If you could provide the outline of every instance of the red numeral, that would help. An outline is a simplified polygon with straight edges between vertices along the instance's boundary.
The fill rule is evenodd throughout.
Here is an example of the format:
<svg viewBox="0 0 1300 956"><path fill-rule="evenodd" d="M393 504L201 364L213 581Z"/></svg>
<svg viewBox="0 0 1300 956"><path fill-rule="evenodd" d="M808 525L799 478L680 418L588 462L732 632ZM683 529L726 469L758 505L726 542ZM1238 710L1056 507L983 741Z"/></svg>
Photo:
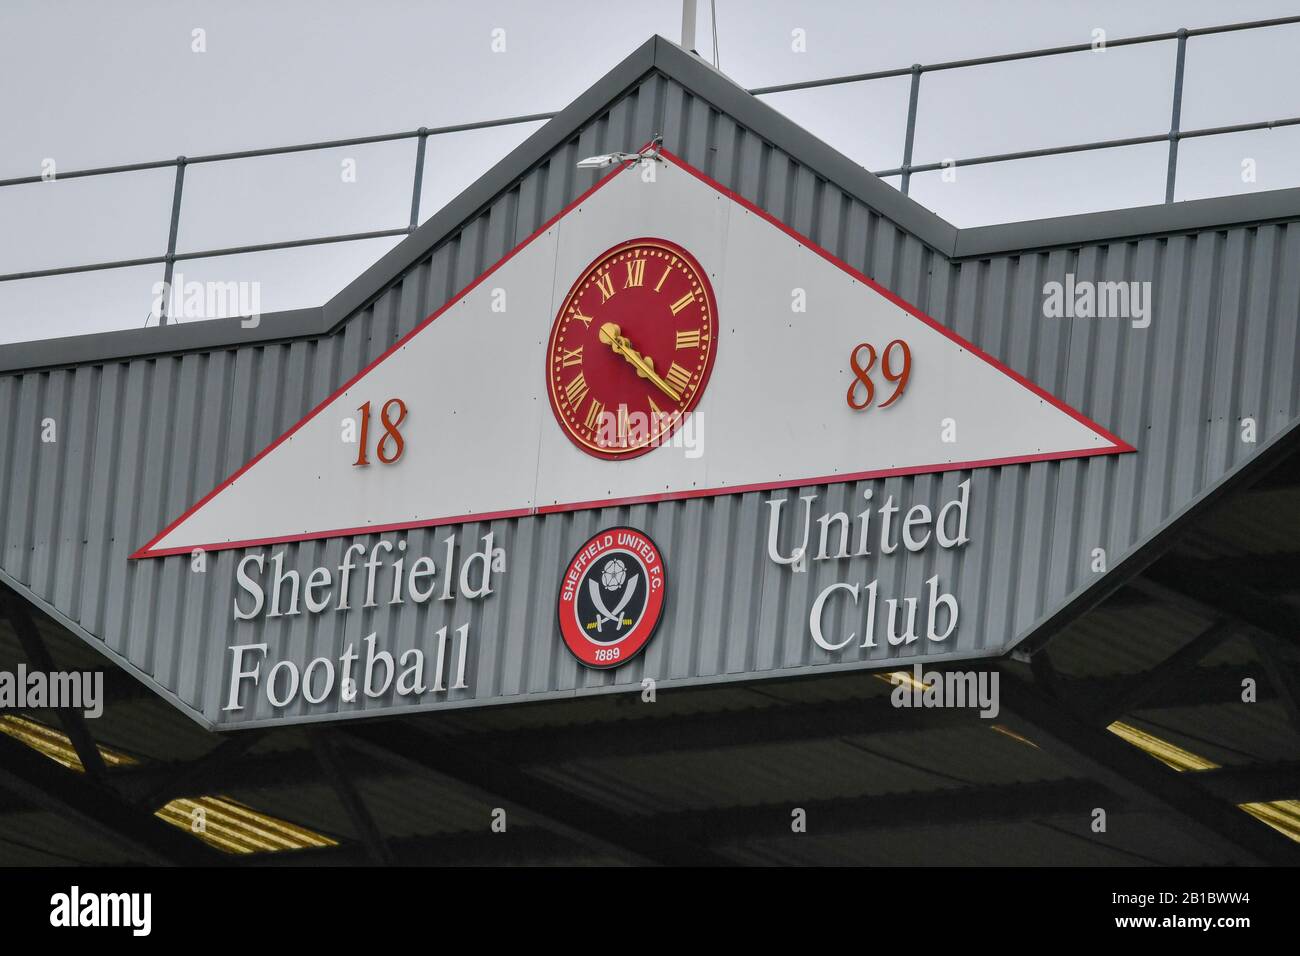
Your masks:
<svg viewBox="0 0 1300 956"><path fill-rule="evenodd" d="M851 350L850 363L855 377L846 394L846 402L852 410L865 410L873 403L875 396L875 386L870 376L878 357L875 347L868 343L860 343ZM877 407L884 409L901 397L909 380L912 360L909 346L904 340L897 339L888 343L881 357L881 372L885 380L895 386L891 396ZM867 356L865 366L859 361L859 355L865 349ZM896 358L901 352L901 368L895 369Z"/></svg>
<svg viewBox="0 0 1300 956"><path fill-rule="evenodd" d="M381 419L385 432L376 445L376 454L381 464L392 464L400 458L404 450L404 441L398 429L407 415L407 407L400 398L392 398L385 402L381 410ZM369 425L371 414L371 402L366 402L359 408L361 427L359 439L359 452L354 466L365 466L369 464ZM390 410L395 405L398 411L396 418L391 417ZM391 444L392 454L387 452Z"/></svg>
<svg viewBox="0 0 1300 956"><path fill-rule="evenodd" d="M911 364L911 355L909 346L903 340L899 339L890 342L886 347L882 357L881 367L884 378L895 386L895 390L889 399L878 406L884 409L901 397L910 376ZM895 346L902 354L902 369L896 373L892 369L891 355L895 354Z"/></svg>

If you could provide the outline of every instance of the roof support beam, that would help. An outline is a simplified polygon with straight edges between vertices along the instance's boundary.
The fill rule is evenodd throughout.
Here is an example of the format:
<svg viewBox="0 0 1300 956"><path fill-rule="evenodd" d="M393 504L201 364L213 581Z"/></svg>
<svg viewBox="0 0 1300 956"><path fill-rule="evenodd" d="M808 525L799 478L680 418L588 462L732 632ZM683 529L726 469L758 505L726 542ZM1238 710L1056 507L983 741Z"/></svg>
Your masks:
<svg viewBox="0 0 1300 956"><path fill-rule="evenodd" d="M53 659L42 639L26 604L7 591L2 595L5 613L19 640L26 656L33 667L51 676L56 669ZM96 779L102 779L106 772L106 766L81 712L70 708L59 708L57 713L86 773Z"/></svg>
<svg viewBox="0 0 1300 956"><path fill-rule="evenodd" d="M1046 751L1085 776L1096 779L1118 795L1159 808L1184 823L1187 831L1213 850L1217 863L1268 863L1294 865L1300 862L1300 849L1271 828L1197 786L1193 773L1178 773L1109 732L1076 715L1004 666L1000 668L1003 714L1007 722Z"/></svg>
<svg viewBox="0 0 1300 956"><path fill-rule="evenodd" d="M0 734L0 786L33 807L57 813L75 824L108 836L145 861L169 865L212 865L224 862L222 857L192 837L165 823L150 812L132 805L104 784L59 764L11 738Z"/></svg>
<svg viewBox="0 0 1300 956"><path fill-rule="evenodd" d="M160 768L150 767L148 775L131 772L114 773L110 776L116 785L142 782L147 789L134 801L151 809L161 808L174 799L181 797L194 797L207 794L218 788L209 786L208 781L218 780L233 770L251 747L261 739L263 731L253 730L226 739L204 757L177 767ZM120 788L130 795L133 789L128 786Z"/></svg>
<svg viewBox="0 0 1300 956"><path fill-rule="evenodd" d="M1293 728L1300 734L1300 682L1294 670L1287 667L1276 641L1271 639L1268 635L1252 634L1252 640L1269 682L1277 694L1281 701Z"/></svg>
<svg viewBox="0 0 1300 956"><path fill-rule="evenodd" d="M334 789L339 801L361 840L370 862L379 865L392 865L394 860L378 827L344 766L343 759L338 755L335 739L318 730L313 730L310 734L311 746L321 767Z"/></svg>
<svg viewBox="0 0 1300 956"><path fill-rule="evenodd" d="M1208 571L1201 563L1169 555L1145 570L1143 577L1183 599L1192 601L1196 606L1209 608L1217 616L1226 616L1269 634L1300 649L1300 616L1290 604L1260 593L1242 581Z"/></svg>
<svg viewBox="0 0 1300 956"><path fill-rule="evenodd" d="M1159 665L1129 679L1118 693L1106 699L1092 714L1094 721L1102 726L1107 725L1136 709L1154 695L1192 672L1203 658L1226 640L1238 632L1238 627L1232 622L1220 619L1204 630Z"/></svg>

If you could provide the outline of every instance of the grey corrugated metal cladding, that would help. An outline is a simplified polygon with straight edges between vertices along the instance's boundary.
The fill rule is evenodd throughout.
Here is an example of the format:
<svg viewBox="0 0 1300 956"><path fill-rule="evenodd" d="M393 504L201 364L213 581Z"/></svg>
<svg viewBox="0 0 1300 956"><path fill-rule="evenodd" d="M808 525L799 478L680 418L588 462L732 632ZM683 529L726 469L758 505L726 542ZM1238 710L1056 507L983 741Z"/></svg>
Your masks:
<svg viewBox="0 0 1300 956"><path fill-rule="evenodd" d="M663 75L652 74L495 200L336 331L323 337L0 376L0 523L4 578L201 720L236 724L334 714L337 705L273 707L257 692L239 712L223 714L233 644L267 642L274 658L337 657L374 630L387 635L393 653L424 645L438 627L470 624L467 688L431 696L419 707L437 708L638 688L649 676L663 689L682 684L898 663L926 651L932 660L998 654L1095 579L1096 548L1111 566L1297 418L1300 229L1285 221L953 262ZM499 591L489 601L456 600L237 622L231 616L240 549L209 554L200 574L186 556L129 562L130 554L591 185L576 159L642 142L660 128L673 151L1138 448L1137 453L781 491L788 523L801 493L818 495L815 511L861 512L868 487L876 502L945 504L969 478L969 543L964 548L820 562L797 574L767 558L767 491L402 532L411 554L440 555L448 533L466 550L490 532L509 558ZM641 657L611 672L581 668L555 634L556 595L566 560L592 533L616 523L642 528L661 546L674 584L658 634ZM962 625L946 644L825 651L809 640L809 605L820 590L835 581L879 582L880 595L921 596L935 574L960 602ZM1077 280L1151 281L1153 312L1147 329L1123 320L1044 318L1044 282ZM349 544L373 544L371 536L269 546L297 570L339 565ZM853 630L858 611L841 602L827 614L828 630ZM362 696L342 714L393 705ZM41 443L42 419L58 422L58 442ZM1257 421L1257 442L1242 442L1240 419Z"/></svg>

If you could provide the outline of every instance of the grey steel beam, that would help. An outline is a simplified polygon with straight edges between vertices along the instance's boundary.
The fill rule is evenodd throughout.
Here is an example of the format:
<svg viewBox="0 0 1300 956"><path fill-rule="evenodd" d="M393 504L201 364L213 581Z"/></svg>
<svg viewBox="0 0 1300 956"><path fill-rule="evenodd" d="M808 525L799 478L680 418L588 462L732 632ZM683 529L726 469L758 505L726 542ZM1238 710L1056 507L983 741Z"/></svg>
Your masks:
<svg viewBox="0 0 1300 956"><path fill-rule="evenodd" d="M426 128L422 127L419 132L413 177L411 208L408 226L408 232L414 232L419 224L419 217L428 132Z"/></svg>
<svg viewBox="0 0 1300 956"><path fill-rule="evenodd" d="M904 196L909 194L919 95L919 87L922 74L922 67L918 64L914 64L911 69L911 78L909 88L908 114L906 123L903 159L901 169L901 191Z"/></svg>
<svg viewBox="0 0 1300 956"><path fill-rule="evenodd" d="M41 638L35 623L26 604L10 592L4 592L0 597L5 612L31 665L36 669L52 676L56 669L53 659ZM106 771L105 763L81 712L72 708L58 708L57 712L60 720L86 773L93 778L102 778Z"/></svg>
<svg viewBox="0 0 1300 956"><path fill-rule="evenodd" d="M173 277L181 209L186 161L184 156L179 156L176 161L174 187L168 240L165 258L163 292L158 311L159 325L166 325Z"/></svg>
<svg viewBox="0 0 1300 956"><path fill-rule="evenodd" d="M1174 199L1182 105L1186 51L1187 29L1179 29L1177 39L1177 49L1174 76L1171 123L1168 135L1169 138L1165 203L1172 203Z"/></svg>

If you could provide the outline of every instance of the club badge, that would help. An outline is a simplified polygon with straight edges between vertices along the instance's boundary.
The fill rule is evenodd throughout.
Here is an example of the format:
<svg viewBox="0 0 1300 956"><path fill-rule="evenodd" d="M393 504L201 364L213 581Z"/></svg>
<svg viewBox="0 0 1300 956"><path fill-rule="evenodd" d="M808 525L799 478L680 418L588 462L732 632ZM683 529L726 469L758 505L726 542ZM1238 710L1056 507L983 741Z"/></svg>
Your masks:
<svg viewBox="0 0 1300 956"><path fill-rule="evenodd" d="M558 605L560 632L570 651L587 667L602 669L620 666L644 649L659 623L664 604L665 570L661 553L650 537L632 528L620 527L601 531L581 546L570 561L563 577Z"/></svg>

